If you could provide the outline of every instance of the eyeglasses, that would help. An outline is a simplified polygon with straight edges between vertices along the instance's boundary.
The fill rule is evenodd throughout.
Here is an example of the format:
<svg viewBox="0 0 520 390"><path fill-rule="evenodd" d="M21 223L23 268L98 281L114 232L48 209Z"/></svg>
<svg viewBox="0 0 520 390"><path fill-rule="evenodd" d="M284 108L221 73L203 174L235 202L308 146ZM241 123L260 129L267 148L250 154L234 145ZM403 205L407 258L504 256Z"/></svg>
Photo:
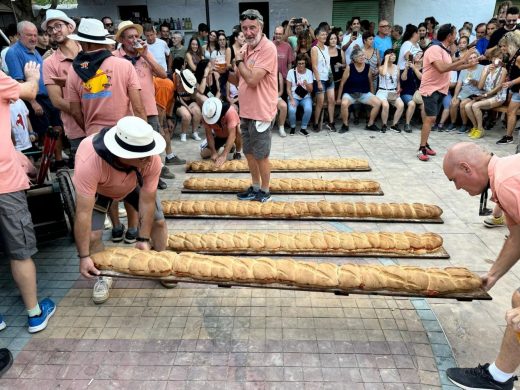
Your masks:
<svg viewBox="0 0 520 390"><path fill-rule="evenodd" d="M53 26L48 26L47 30L45 31L49 34L51 34L55 31L59 31L66 25L63 23L57 23Z"/></svg>
<svg viewBox="0 0 520 390"><path fill-rule="evenodd" d="M243 13L240 16L240 21L243 21L247 19L250 20L255 20L259 19L259 16L255 14Z"/></svg>
<svg viewBox="0 0 520 390"><path fill-rule="evenodd" d="M105 27L109 27L113 26L113 23L105 23L104 25Z"/></svg>
<svg viewBox="0 0 520 390"><path fill-rule="evenodd" d="M306 65L306 62L298 62L297 65Z"/></svg>
<svg viewBox="0 0 520 390"><path fill-rule="evenodd" d="M379 28L386 28L391 26L388 24L386 25L379 25Z"/></svg>

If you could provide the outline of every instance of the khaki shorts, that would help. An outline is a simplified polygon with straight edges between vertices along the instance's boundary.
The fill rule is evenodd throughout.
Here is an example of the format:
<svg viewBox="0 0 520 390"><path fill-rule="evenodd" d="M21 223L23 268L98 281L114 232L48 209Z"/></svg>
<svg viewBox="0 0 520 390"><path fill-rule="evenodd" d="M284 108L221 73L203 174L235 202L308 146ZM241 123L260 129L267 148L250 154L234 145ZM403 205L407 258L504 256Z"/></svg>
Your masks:
<svg viewBox="0 0 520 390"><path fill-rule="evenodd" d="M8 258L14 260L24 260L30 258L37 252L35 232L28 206L26 195L24 191L11 192L13 193L0 194L0 238L3 242L4 246L4 250Z"/></svg>

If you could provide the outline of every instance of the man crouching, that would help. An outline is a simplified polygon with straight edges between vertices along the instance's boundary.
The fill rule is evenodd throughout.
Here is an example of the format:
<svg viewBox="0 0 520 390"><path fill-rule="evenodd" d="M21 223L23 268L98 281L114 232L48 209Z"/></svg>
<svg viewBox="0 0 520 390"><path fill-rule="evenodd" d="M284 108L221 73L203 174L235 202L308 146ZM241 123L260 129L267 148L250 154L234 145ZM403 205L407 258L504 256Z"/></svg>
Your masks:
<svg viewBox="0 0 520 390"><path fill-rule="evenodd" d="M129 116L120 119L115 127L102 129L100 133L86 137L77 150L75 170L73 181L76 191L76 218L74 228L74 234L80 260L80 273L87 278L92 278L100 274L90 256L104 249L102 235L106 213L112 202L122 200L133 207L139 214L139 231L137 239L136 249L164 251L167 243L167 228L157 194L157 186L162 166L159 154L166 148L164 138L145 121L137 117ZM112 279L103 277L98 279L94 288L93 299L95 303L104 303L108 298Z"/></svg>

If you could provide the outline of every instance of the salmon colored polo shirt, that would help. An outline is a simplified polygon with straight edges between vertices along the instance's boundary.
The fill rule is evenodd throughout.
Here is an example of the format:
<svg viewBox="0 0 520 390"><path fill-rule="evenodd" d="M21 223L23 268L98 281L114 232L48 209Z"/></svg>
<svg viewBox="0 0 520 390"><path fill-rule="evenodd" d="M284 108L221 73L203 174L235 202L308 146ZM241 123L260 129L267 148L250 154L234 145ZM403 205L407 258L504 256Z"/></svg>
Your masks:
<svg viewBox="0 0 520 390"><path fill-rule="evenodd" d="M490 187L492 191L492 201L498 204L506 215L506 221L508 226L512 226L520 224L520 154L516 154L511 156L500 158L493 155L488 165L488 173L490 180Z"/></svg>

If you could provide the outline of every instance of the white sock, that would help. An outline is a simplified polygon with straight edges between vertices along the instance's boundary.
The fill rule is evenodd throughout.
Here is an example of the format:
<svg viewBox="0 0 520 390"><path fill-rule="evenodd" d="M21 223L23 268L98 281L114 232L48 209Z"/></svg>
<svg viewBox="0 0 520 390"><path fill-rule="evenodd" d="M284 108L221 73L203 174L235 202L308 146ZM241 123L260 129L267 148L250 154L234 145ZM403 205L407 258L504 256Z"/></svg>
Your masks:
<svg viewBox="0 0 520 390"><path fill-rule="evenodd" d="M167 154L166 157L169 159L171 159L175 157L175 154L173 153L169 153L171 154Z"/></svg>
<svg viewBox="0 0 520 390"><path fill-rule="evenodd" d="M280 125L282 126L279 126L279 131L284 131L284 125Z"/></svg>
<svg viewBox="0 0 520 390"><path fill-rule="evenodd" d="M34 308L27 310L28 316L31 317L39 316L41 314L41 310L38 302L37 304Z"/></svg>
<svg viewBox="0 0 520 390"><path fill-rule="evenodd" d="M512 377L514 373L506 373L500 370L495 364L495 362L494 362L489 366L488 370L491 375L495 381L503 383L507 381Z"/></svg>

